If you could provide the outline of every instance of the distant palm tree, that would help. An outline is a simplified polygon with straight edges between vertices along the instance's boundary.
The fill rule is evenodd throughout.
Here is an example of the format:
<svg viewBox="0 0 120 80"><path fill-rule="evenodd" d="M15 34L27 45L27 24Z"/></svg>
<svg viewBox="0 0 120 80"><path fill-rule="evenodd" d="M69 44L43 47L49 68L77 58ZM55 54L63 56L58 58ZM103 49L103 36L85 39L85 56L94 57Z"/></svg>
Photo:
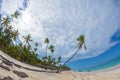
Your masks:
<svg viewBox="0 0 120 80"><path fill-rule="evenodd" d="M36 41L34 51L36 52L37 51L38 43Z"/></svg>
<svg viewBox="0 0 120 80"><path fill-rule="evenodd" d="M20 15L18 11L15 11L13 15L11 16L14 17L17 19L19 15Z"/></svg>
<svg viewBox="0 0 120 80"><path fill-rule="evenodd" d="M58 59L57 63L59 64L61 61L61 56L59 56Z"/></svg>
<svg viewBox="0 0 120 80"><path fill-rule="evenodd" d="M14 41L16 41L16 37L17 38L19 34L18 30L15 30L11 32L12 37Z"/></svg>
<svg viewBox="0 0 120 80"><path fill-rule="evenodd" d="M25 36L23 36L25 44L27 44L30 48L30 43L32 40L31 39L31 35L29 34Z"/></svg>
<svg viewBox="0 0 120 80"><path fill-rule="evenodd" d="M51 53L51 58L50 63L51 61L50 66L52 70L52 64L53 66L55 62L55 58L53 58L54 54L54 47L55 46L51 45L50 44L49 49Z"/></svg>
<svg viewBox="0 0 120 80"><path fill-rule="evenodd" d="M55 46L51 45L50 44L49 49L51 52L51 56L53 59L54 53L54 47Z"/></svg>
<svg viewBox="0 0 120 80"><path fill-rule="evenodd" d="M3 25L5 29L8 28L9 25L11 21L11 19L8 15L7 17L2 19L2 24L0 25Z"/></svg>
<svg viewBox="0 0 120 80"><path fill-rule="evenodd" d="M46 38L44 42L46 45L46 49L45 58L47 55L48 46L49 42L49 38Z"/></svg>
<svg viewBox="0 0 120 80"><path fill-rule="evenodd" d="M63 65L63 66L67 65L65 64L70 61L78 52L82 47L83 45L85 50L86 50L85 39L84 35L80 35L77 39L78 43L77 46L78 44L78 48L75 52ZM61 68L59 68L57 72L59 72Z"/></svg>

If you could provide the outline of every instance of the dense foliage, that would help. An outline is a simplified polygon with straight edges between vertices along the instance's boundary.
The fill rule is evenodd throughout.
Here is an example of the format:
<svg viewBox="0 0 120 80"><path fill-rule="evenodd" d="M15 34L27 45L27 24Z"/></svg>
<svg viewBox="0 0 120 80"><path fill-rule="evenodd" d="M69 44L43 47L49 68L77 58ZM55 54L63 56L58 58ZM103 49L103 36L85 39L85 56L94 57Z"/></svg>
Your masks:
<svg viewBox="0 0 120 80"><path fill-rule="evenodd" d="M31 41L31 36L30 34L23 36L24 42L22 43L17 44L19 43L16 42L18 38L19 40L19 31L14 29L11 25L11 22L13 22L13 20L18 18L20 14L19 13L17 10L16 12L13 13L15 14L9 15L7 16L2 18L1 20L0 33L0 50L1 50L12 57L20 61L33 65L39 66L45 68L53 69L57 69L61 66L61 69L62 68L68 70L70 70L70 68L66 66L62 66L60 64L61 62L61 57L58 57L58 59L55 59L54 56L54 46L52 45L49 46L49 42L50 42L48 38L46 38L44 43L46 44L46 50L45 55L42 59L38 58L38 54L37 52L39 44L36 41L35 46L33 49L30 43L34 42L33 41L32 39ZM52 55L47 55L48 50L50 50L51 54Z"/></svg>

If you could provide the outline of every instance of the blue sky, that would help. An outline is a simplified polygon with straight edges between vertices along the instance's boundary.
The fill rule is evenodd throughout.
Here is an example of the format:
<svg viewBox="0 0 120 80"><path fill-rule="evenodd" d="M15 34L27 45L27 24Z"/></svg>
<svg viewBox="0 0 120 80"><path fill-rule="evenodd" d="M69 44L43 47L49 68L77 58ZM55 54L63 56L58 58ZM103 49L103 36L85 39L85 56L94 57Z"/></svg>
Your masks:
<svg viewBox="0 0 120 80"><path fill-rule="evenodd" d="M22 42L22 36L29 33L32 35L32 39L36 42L39 42L40 46L39 45L39 50L38 52L40 56L44 56L45 47L44 40L47 36L51 41L50 44L53 44L55 47L55 57L62 56L63 60L67 59L75 52L77 43L76 39L79 35L84 34L85 36L85 41L87 48L87 50L81 49L77 55L71 60L81 62L81 59L83 59L90 58L109 53L109 52L119 51L119 49L115 46L119 44L120 40L120 0L43 0L14 0L2 0L2 16L6 16L7 14L11 14L17 10L21 13L21 15L18 20L14 21L16 23L12 23L15 29L19 29L20 34L21 32L20 38ZM100 64L102 63L98 63L98 65ZM32 42L31 45L33 45ZM115 47L115 49L112 48Z"/></svg>

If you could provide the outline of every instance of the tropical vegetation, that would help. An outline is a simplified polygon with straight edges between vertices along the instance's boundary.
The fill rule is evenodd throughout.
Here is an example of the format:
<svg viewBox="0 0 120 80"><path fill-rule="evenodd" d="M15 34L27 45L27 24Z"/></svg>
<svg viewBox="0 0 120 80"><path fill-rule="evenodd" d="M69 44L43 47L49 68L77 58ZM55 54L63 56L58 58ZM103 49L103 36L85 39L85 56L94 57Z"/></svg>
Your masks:
<svg viewBox="0 0 120 80"><path fill-rule="evenodd" d="M42 67L46 69L57 69L57 72L61 71L61 69L64 70L70 70L70 69L67 65L66 67L66 63L70 61L78 52L82 47L83 45L86 50L85 42L85 38L84 35L80 35L77 39L78 43L78 48L74 54L62 65L61 62L62 57L60 56L58 56L57 60L54 56L55 48L53 44L49 45L50 41L49 38L46 38L44 42L44 44L46 44L45 54L46 55L41 58L39 58L39 56L37 52L38 48L39 50L39 46L38 42L34 42L32 39L32 38L31 34L26 35L22 37L24 41L19 43L16 41L19 39L19 35L20 35L19 31L13 28L11 24L12 21L13 23L13 20L18 18L20 14L18 11L15 12L11 15L7 15L6 17L2 17L1 21L0 32L0 50L4 52L14 58L18 60L26 63L29 64ZM52 55L48 55L48 50L51 54ZM34 43L34 46L36 47L31 46L32 43Z"/></svg>

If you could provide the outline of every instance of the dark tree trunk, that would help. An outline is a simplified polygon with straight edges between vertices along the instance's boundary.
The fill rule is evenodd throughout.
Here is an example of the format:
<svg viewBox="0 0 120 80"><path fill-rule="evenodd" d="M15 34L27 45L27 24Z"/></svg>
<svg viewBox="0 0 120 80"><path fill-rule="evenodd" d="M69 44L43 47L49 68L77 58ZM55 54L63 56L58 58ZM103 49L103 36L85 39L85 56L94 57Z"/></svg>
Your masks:
<svg viewBox="0 0 120 80"><path fill-rule="evenodd" d="M75 53L62 65L65 66L67 62L69 62L77 53L80 49L81 48L77 49ZM61 70L61 65L57 71L58 74Z"/></svg>
<svg viewBox="0 0 120 80"><path fill-rule="evenodd" d="M45 57L47 57L47 53L48 45L47 43L46 50Z"/></svg>

